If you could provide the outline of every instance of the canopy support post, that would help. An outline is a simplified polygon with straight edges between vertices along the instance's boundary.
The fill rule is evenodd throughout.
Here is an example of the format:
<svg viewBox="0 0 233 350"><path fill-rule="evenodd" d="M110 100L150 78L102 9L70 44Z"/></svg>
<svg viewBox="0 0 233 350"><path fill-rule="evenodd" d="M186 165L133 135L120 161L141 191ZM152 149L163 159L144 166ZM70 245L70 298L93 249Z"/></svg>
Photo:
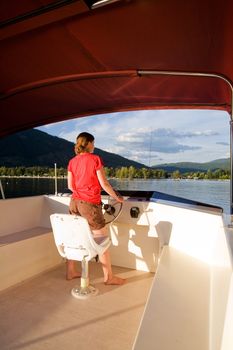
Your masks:
<svg viewBox="0 0 233 350"><path fill-rule="evenodd" d="M231 223L233 220L233 121L232 116L231 114L230 125L230 207Z"/></svg>
<svg viewBox="0 0 233 350"><path fill-rule="evenodd" d="M231 105L230 124L230 210L231 222L230 226L233 227L233 89L232 84L230 84L231 90Z"/></svg>
<svg viewBox="0 0 233 350"><path fill-rule="evenodd" d="M187 76L200 77L217 78L221 80L225 81L230 89L231 97L231 103L230 124L230 209L231 223L229 226L233 227L233 85L231 81L226 77L220 74L211 73L197 72L190 72L170 71L142 70L138 70L137 72L139 76L155 75L176 76Z"/></svg>

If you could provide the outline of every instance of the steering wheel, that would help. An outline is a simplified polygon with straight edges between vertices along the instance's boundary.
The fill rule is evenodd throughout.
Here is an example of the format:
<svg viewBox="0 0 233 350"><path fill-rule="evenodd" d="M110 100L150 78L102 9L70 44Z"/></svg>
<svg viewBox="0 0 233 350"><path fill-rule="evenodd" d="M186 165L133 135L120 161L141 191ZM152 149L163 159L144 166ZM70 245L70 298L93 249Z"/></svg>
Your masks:
<svg viewBox="0 0 233 350"><path fill-rule="evenodd" d="M117 219L121 212L122 211L123 203L119 202L116 200L110 197L109 197L107 203L103 203L102 208L103 213L106 225L112 222Z"/></svg>

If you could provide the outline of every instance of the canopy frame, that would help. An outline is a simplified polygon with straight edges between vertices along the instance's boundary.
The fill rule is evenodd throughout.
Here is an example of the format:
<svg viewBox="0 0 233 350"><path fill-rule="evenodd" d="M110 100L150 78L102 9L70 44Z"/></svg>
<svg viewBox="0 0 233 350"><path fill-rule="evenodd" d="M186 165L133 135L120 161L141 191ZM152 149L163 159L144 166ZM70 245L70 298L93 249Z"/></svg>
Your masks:
<svg viewBox="0 0 233 350"><path fill-rule="evenodd" d="M225 76L218 74L211 73L191 72L168 71L146 70L140 70L139 69L138 74L142 75L164 75L179 76L208 77L220 79L224 81L228 86L230 88L231 98L231 113L229 113L230 119L230 211L231 217L233 214L233 86L230 80L225 77ZM232 219L233 221L233 216Z"/></svg>

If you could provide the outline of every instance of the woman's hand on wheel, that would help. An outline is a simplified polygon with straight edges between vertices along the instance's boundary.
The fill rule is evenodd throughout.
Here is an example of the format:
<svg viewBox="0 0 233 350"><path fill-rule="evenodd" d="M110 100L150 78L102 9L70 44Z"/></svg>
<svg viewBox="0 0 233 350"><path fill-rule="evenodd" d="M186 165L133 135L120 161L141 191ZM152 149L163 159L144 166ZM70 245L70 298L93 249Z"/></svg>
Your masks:
<svg viewBox="0 0 233 350"><path fill-rule="evenodd" d="M118 202L123 203L124 199L118 191L115 191L116 195L117 195L116 200Z"/></svg>
<svg viewBox="0 0 233 350"><path fill-rule="evenodd" d="M123 203L124 199L121 195L118 195L117 199L116 200L121 203Z"/></svg>

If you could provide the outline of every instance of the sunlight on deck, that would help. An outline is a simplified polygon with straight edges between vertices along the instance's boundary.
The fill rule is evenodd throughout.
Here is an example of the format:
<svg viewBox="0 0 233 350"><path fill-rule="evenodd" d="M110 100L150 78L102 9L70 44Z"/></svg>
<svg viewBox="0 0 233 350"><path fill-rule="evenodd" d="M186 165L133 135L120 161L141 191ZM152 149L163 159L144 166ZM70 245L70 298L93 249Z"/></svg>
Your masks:
<svg viewBox="0 0 233 350"><path fill-rule="evenodd" d="M101 265L96 263L90 263L90 280L99 290L99 295L87 300L78 300L72 297L70 293L73 286L77 284L79 280L66 281L64 264L55 269L5 291L0 294L0 311L1 315L0 326L0 341L2 350L25 349L29 350L40 349L75 349L83 350L92 347L103 350L108 349L132 349L133 344L154 274L117 267L113 267L115 273L122 277L127 279L127 284L120 287L116 286L107 286L103 285Z"/></svg>

